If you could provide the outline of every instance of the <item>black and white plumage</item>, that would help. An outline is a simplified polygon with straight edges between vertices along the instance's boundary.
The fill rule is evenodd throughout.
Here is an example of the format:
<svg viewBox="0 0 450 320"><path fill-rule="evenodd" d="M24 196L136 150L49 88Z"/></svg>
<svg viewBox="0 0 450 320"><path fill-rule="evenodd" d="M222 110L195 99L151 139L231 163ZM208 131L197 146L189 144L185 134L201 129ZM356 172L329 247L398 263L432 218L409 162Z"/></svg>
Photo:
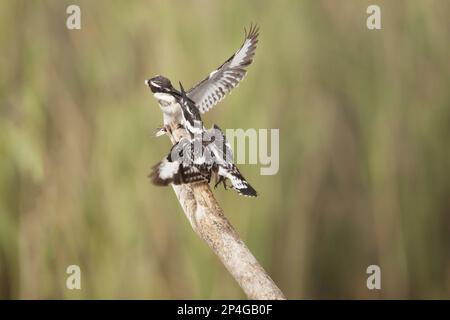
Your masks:
<svg viewBox="0 0 450 320"><path fill-rule="evenodd" d="M241 195L253 197L257 196L256 190L247 182L234 163L232 149L221 129L215 124L212 129L214 137L213 142L208 145L214 155L217 171L218 179L215 186L222 182L226 189L226 180L229 179L231 183L231 187Z"/></svg>
<svg viewBox="0 0 450 320"><path fill-rule="evenodd" d="M153 183L157 185L180 184L204 182L210 182L212 175L216 177L216 187L221 181L226 189L226 181L230 180L232 188L242 195L249 196L257 196L257 193L245 179L234 164L232 150L220 128L215 125L210 131L204 128L201 115L222 100L232 89L236 87L246 74L245 68L252 63L258 40L259 29L256 25L250 27L249 33L245 32L245 39L240 49L216 70L205 79L186 92L180 82L180 92L172 86L170 80L160 75L145 81L157 99L164 116L164 127L159 130L156 135L162 135L168 131L173 124L182 126L190 133L190 138L183 138L173 146L170 153L165 158L152 168L150 176Z"/></svg>
<svg viewBox="0 0 450 320"><path fill-rule="evenodd" d="M152 171L149 176L154 185L166 186L172 183L176 185L203 182L210 182L214 164L213 157L209 150L206 149L204 143L199 139L191 139L183 138L173 146L169 154L152 168Z"/></svg>
<svg viewBox="0 0 450 320"><path fill-rule="evenodd" d="M173 87L169 79L159 75L152 78L145 81L145 82L149 87L159 104L160 108L163 113L163 119L164 127L156 133L156 137L162 135L165 133L165 128L168 127L171 123L183 125L183 120L182 111L180 106L179 101L181 97L181 93Z"/></svg>
<svg viewBox="0 0 450 320"><path fill-rule="evenodd" d="M215 187L221 183L226 187L226 181L230 180L232 188L241 195L253 197L257 196L257 192L246 180L233 162L233 156L231 148L225 136L218 126L214 124L214 127L203 134L192 139L184 138L172 147L171 151L165 158L152 168L152 172L149 176L154 184L164 186L172 183L177 185L182 184L205 182L209 183L212 176L216 177Z"/></svg>
<svg viewBox="0 0 450 320"><path fill-rule="evenodd" d="M241 47L227 60L218 68L212 72L204 79L187 91L186 95L194 104L201 113L204 113L216 105L234 88L242 81L247 72L246 68L252 63L258 41L259 29L256 25L251 25L249 31L245 30L245 39ZM164 114L164 125L166 126L171 122L184 125L178 99L181 93L173 87L169 79L159 75L145 81L158 101L160 107ZM156 135L163 135L165 130L160 130Z"/></svg>
<svg viewBox="0 0 450 320"><path fill-rule="evenodd" d="M185 129L190 133L191 138L202 135L203 137L208 132L203 125L200 112L193 101L188 97L181 82L179 82L180 87L180 91L178 91L173 87L168 79L161 77L170 85L165 87L161 86L157 86L158 89L153 89L154 83L153 79L146 80L150 83L151 88L156 91L160 88L163 88L164 92L156 92L155 95L158 94L157 97L165 97L161 95L170 92L170 98L173 98L173 104L168 106L164 106L164 103L167 99L160 102L165 118L167 116L165 112L167 108L176 109L177 118L180 118L174 123L182 124ZM174 114L176 112L170 112L170 114ZM158 78L162 76L157 76Z"/></svg>
<svg viewBox="0 0 450 320"><path fill-rule="evenodd" d="M236 52L218 68L212 72L207 77L197 84L187 92L188 97L194 101L201 113L204 113L220 102L225 96L228 93L242 81L247 72L246 68L252 63L255 53L258 41L259 29L256 25L251 25L248 34L245 29L245 39L241 47Z"/></svg>
<svg viewBox="0 0 450 320"><path fill-rule="evenodd" d="M195 104L187 95L180 81L180 87L180 91L174 88L169 80L162 76L156 76L156 77L146 80L146 82L154 94L154 96L157 100L163 113L163 117L164 127L159 130L155 135L158 136L164 134L170 124L178 124L183 126L188 130L191 135L200 134L204 131L203 125L199 111Z"/></svg>
<svg viewBox="0 0 450 320"><path fill-rule="evenodd" d="M205 130L199 111L195 104L186 94L186 93L180 81L180 96L177 100L180 105L182 113L184 126L187 131L192 135L190 136L202 134Z"/></svg>

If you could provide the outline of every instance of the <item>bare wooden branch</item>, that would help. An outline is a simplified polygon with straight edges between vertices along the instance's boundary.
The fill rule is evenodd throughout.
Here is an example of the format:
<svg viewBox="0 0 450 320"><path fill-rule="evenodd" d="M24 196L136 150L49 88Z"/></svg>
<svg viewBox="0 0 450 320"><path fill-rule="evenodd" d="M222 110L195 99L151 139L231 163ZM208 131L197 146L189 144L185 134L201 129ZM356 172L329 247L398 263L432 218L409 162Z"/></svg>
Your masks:
<svg viewBox="0 0 450 320"><path fill-rule="evenodd" d="M199 184L179 185L172 185L176 195L193 229L203 241L205 241L208 245L220 259L226 268L235 279L246 294L249 299L268 300L282 300L286 299L281 291L259 263L239 236L224 214L207 183L197 183ZM188 133L183 128L172 128L172 133L170 137L173 143L178 141Z"/></svg>

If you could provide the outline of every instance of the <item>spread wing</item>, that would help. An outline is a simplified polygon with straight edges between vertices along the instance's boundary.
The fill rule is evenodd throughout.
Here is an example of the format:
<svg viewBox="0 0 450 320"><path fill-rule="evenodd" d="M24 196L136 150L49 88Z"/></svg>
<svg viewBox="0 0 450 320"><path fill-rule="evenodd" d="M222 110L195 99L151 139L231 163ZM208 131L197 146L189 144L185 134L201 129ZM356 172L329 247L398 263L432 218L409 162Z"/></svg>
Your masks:
<svg viewBox="0 0 450 320"><path fill-rule="evenodd" d="M187 92L187 96L194 101L201 113L204 113L213 107L224 98L227 93L237 86L247 73L246 67L252 63L258 41L259 29L256 25L251 25L248 34L245 30L245 38L244 42L238 51L217 69L213 71L210 75L192 88Z"/></svg>

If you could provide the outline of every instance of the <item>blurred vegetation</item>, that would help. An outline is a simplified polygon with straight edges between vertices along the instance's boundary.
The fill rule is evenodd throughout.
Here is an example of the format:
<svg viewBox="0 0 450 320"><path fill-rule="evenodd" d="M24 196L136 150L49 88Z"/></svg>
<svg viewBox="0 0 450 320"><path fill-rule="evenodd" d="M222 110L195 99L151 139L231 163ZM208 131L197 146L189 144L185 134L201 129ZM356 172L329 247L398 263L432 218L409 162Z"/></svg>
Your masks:
<svg viewBox="0 0 450 320"><path fill-rule="evenodd" d="M280 128L280 172L274 176L260 176L258 165L241 166L244 174L261 195L256 199L238 197L233 191L214 191L228 216L250 248L289 298L450 298L450 103L449 30L450 2L444 0L352 1L105 1L0 1L0 298L244 298L243 293L214 255L192 232L171 189L151 186L146 177L150 167L168 153L169 139L151 137L153 130L162 123L161 112L142 80L160 73L189 87L224 61L243 41L243 28L256 21L261 27L261 37L254 64L240 87L203 118L208 126L215 122L224 128ZM366 268L373 263L382 266L382 291L373 292L366 289ZM82 271L82 291L65 289L66 269L69 264L79 264ZM366 27L367 5L380 4L383 30L369 31ZM65 28L67 5L81 5L82 29L71 31Z"/></svg>

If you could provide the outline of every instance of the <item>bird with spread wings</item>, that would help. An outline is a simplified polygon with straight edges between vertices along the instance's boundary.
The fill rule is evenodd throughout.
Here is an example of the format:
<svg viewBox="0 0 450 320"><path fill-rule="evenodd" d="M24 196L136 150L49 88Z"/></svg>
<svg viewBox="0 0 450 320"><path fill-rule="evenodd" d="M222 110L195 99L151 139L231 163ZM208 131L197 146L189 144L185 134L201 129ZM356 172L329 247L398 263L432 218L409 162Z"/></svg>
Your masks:
<svg viewBox="0 0 450 320"><path fill-rule="evenodd" d="M186 92L187 96L195 105L200 113L204 113L212 108L216 105L233 89L239 85L247 73L246 69L253 61L258 41L259 29L256 25L251 25L249 31L245 30L245 40L239 49L219 67L208 75L208 76ZM159 75L145 81L148 86L157 100L164 115L164 127L159 130L156 135L158 136L165 133L170 123L174 123L184 125L181 109L179 103L181 92L174 88L170 80L163 76Z"/></svg>

